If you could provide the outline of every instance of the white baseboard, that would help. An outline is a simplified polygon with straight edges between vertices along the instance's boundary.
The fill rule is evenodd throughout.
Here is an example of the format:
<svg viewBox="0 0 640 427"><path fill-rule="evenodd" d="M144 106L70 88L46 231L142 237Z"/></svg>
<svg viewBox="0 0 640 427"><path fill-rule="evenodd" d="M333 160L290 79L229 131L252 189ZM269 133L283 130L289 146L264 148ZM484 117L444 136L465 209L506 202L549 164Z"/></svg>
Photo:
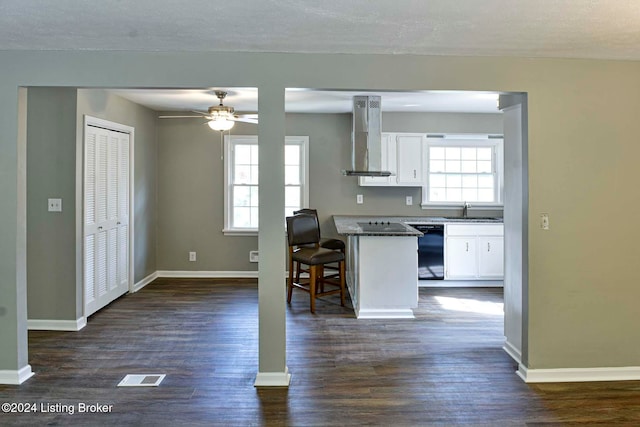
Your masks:
<svg viewBox="0 0 640 427"><path fill-rule="evenodd" d="M62 320L40 319L28 319L27 324L28 330L42 330L65 331L78 331L84 328L88 322L84 316L75 320Z"/></svg>
<svg viewBox="0 0 640 427"><path fill-rule="evenodd" d="M503 280L418 280L418 287L433 288L454 288L465 287L467 288L480 287L484 288L489 287L503 287Z"/></svg>
<svg viewBox="0 0 640 427"><path fill-rule="evenodd" d="M258 278L258 271L187 271L165 270L163 271L157 271L157 277L168 278Z"/></svg>
<svg viewBox="0 0 640 427"><path fill-rule="evenodd" d="M517 374L527 383L569 382L584 382L607 381L635 381L640 380L640 367L636 366L628 367L583 368L538 369L528 369L520 364Z"/></svg>
<svg viewBox="0 0 640 427"><path fill-rule="evenodd" d="M0 384L15 385L19 385L21 384L33 376L34 374L31 369L31 365L27 365L19 370L0 370Z"/></svg>
<svg viewBox="0 0 640 427"><path fill-rule="evenodd" d="M410 309L358 309L356 317L359 319L414 319L415 317L413 311Z"/></svg>
<svg viewBox="0 0 640 427"><path fill-rule="evenodd" d="M288 367L285 367L285 372L259 372L256 377L254 387L288 387L290 383L291 375L288 370Z"/></svg>
<svg viewBox="0 0 640 427"><path fill-rule="evenodd" d="M512 344L507 340L506 339L503 346L503 350L519 365L521 364L521 351L518 349Z"/></svg>
<svg viewBox="0 0 640 427"><path fill-rule="evenodd" d="M132 291L133 293L137 292L143 288L154 280L159 277L157 271L147 276L140 281L134 284L133 290Z"/></svg>

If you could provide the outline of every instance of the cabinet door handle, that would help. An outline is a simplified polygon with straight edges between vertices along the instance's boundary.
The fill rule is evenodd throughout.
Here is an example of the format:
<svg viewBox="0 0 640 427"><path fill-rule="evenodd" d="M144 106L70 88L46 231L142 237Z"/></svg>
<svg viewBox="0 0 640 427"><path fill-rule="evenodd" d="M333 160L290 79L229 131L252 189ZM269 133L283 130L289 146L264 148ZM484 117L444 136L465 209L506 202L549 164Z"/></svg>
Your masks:
<svg viewBox="0 0 640 427"><path fill-rule="evenodd" d="M469 250L469 244L470 243L466 242L466 252L470 251Z"/></svg>
<svg viewBox="0 0 640 427"><path fill-rule="evenodd" d="M104 227L100 226L99 225L98 230L102 230L103 228Z"/></svg>
<svg viewBox="0 0 640 427"><path fill-rule="evenodd" d="M487 242L487 251L490 252L490 242Z"/></svg>
<svg viewBox="0 0 640 427"><path fill-rule="evenodd" d="M413 171L413 178L416 178L417 177L417 173L415 169Z"/></svg>

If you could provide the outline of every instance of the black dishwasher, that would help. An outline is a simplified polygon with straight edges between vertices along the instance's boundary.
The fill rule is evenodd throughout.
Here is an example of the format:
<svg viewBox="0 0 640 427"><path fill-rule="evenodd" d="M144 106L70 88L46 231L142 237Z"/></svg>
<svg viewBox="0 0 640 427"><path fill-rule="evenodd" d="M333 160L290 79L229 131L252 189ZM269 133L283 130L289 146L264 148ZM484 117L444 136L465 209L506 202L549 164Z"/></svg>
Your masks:
<svg viewBox="0 0 640 427"><path fill-rule="evenodd" d="M418 237L418 276L419 280L444 280L444 224L412 224L411 226L423 233L423 237Z"/></svg>

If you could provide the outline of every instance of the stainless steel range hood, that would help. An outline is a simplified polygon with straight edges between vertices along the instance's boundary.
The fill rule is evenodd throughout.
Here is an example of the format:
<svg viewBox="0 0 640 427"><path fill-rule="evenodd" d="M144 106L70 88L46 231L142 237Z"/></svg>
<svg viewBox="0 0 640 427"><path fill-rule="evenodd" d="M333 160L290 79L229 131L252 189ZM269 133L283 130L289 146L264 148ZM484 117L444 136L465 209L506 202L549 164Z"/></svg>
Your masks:
<svg viewBox="0 0 640 427"><path fill-rule="evenodd" d="M391 172L382 170L381 135L381 96L354 96L353 103L352 135L351 158L351 170L342 171L345 176L390 176Z"/></svg>

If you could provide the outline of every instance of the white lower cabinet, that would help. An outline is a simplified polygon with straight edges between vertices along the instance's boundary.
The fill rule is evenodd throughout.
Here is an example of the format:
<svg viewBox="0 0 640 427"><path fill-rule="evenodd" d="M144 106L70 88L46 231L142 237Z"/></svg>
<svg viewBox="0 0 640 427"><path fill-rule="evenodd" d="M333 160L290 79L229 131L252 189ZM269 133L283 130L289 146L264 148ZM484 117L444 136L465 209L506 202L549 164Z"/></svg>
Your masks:
<svg viewBox="0 0 640 427"><path fill-rule="evenodd" d="M347 260L347 284L357 319L364 319L414 318L413 309L418 306L418 248L416 236L379 236L353 235L348 237Z"/></svg>
<svg viewBox="0 0 640 427"><path fill-rule="evenodd" d="M502 224L446 224L445 229L445 280L502 280L504 275L504 233Z"/></svg>
<svg viewBox="0 0 640 427"><path fill-rule="evenodd" d="M478 236L478 277L488 279L503 279L504 273L504 236Z"/></svg>
<svg viewBox="0 0 640 427"><path fill-rule="evenodd" d="M476 279L478 268L478 263L475 237L461 236L448 236L446 240L446 273L445 278L454 279Z"/></svg>

